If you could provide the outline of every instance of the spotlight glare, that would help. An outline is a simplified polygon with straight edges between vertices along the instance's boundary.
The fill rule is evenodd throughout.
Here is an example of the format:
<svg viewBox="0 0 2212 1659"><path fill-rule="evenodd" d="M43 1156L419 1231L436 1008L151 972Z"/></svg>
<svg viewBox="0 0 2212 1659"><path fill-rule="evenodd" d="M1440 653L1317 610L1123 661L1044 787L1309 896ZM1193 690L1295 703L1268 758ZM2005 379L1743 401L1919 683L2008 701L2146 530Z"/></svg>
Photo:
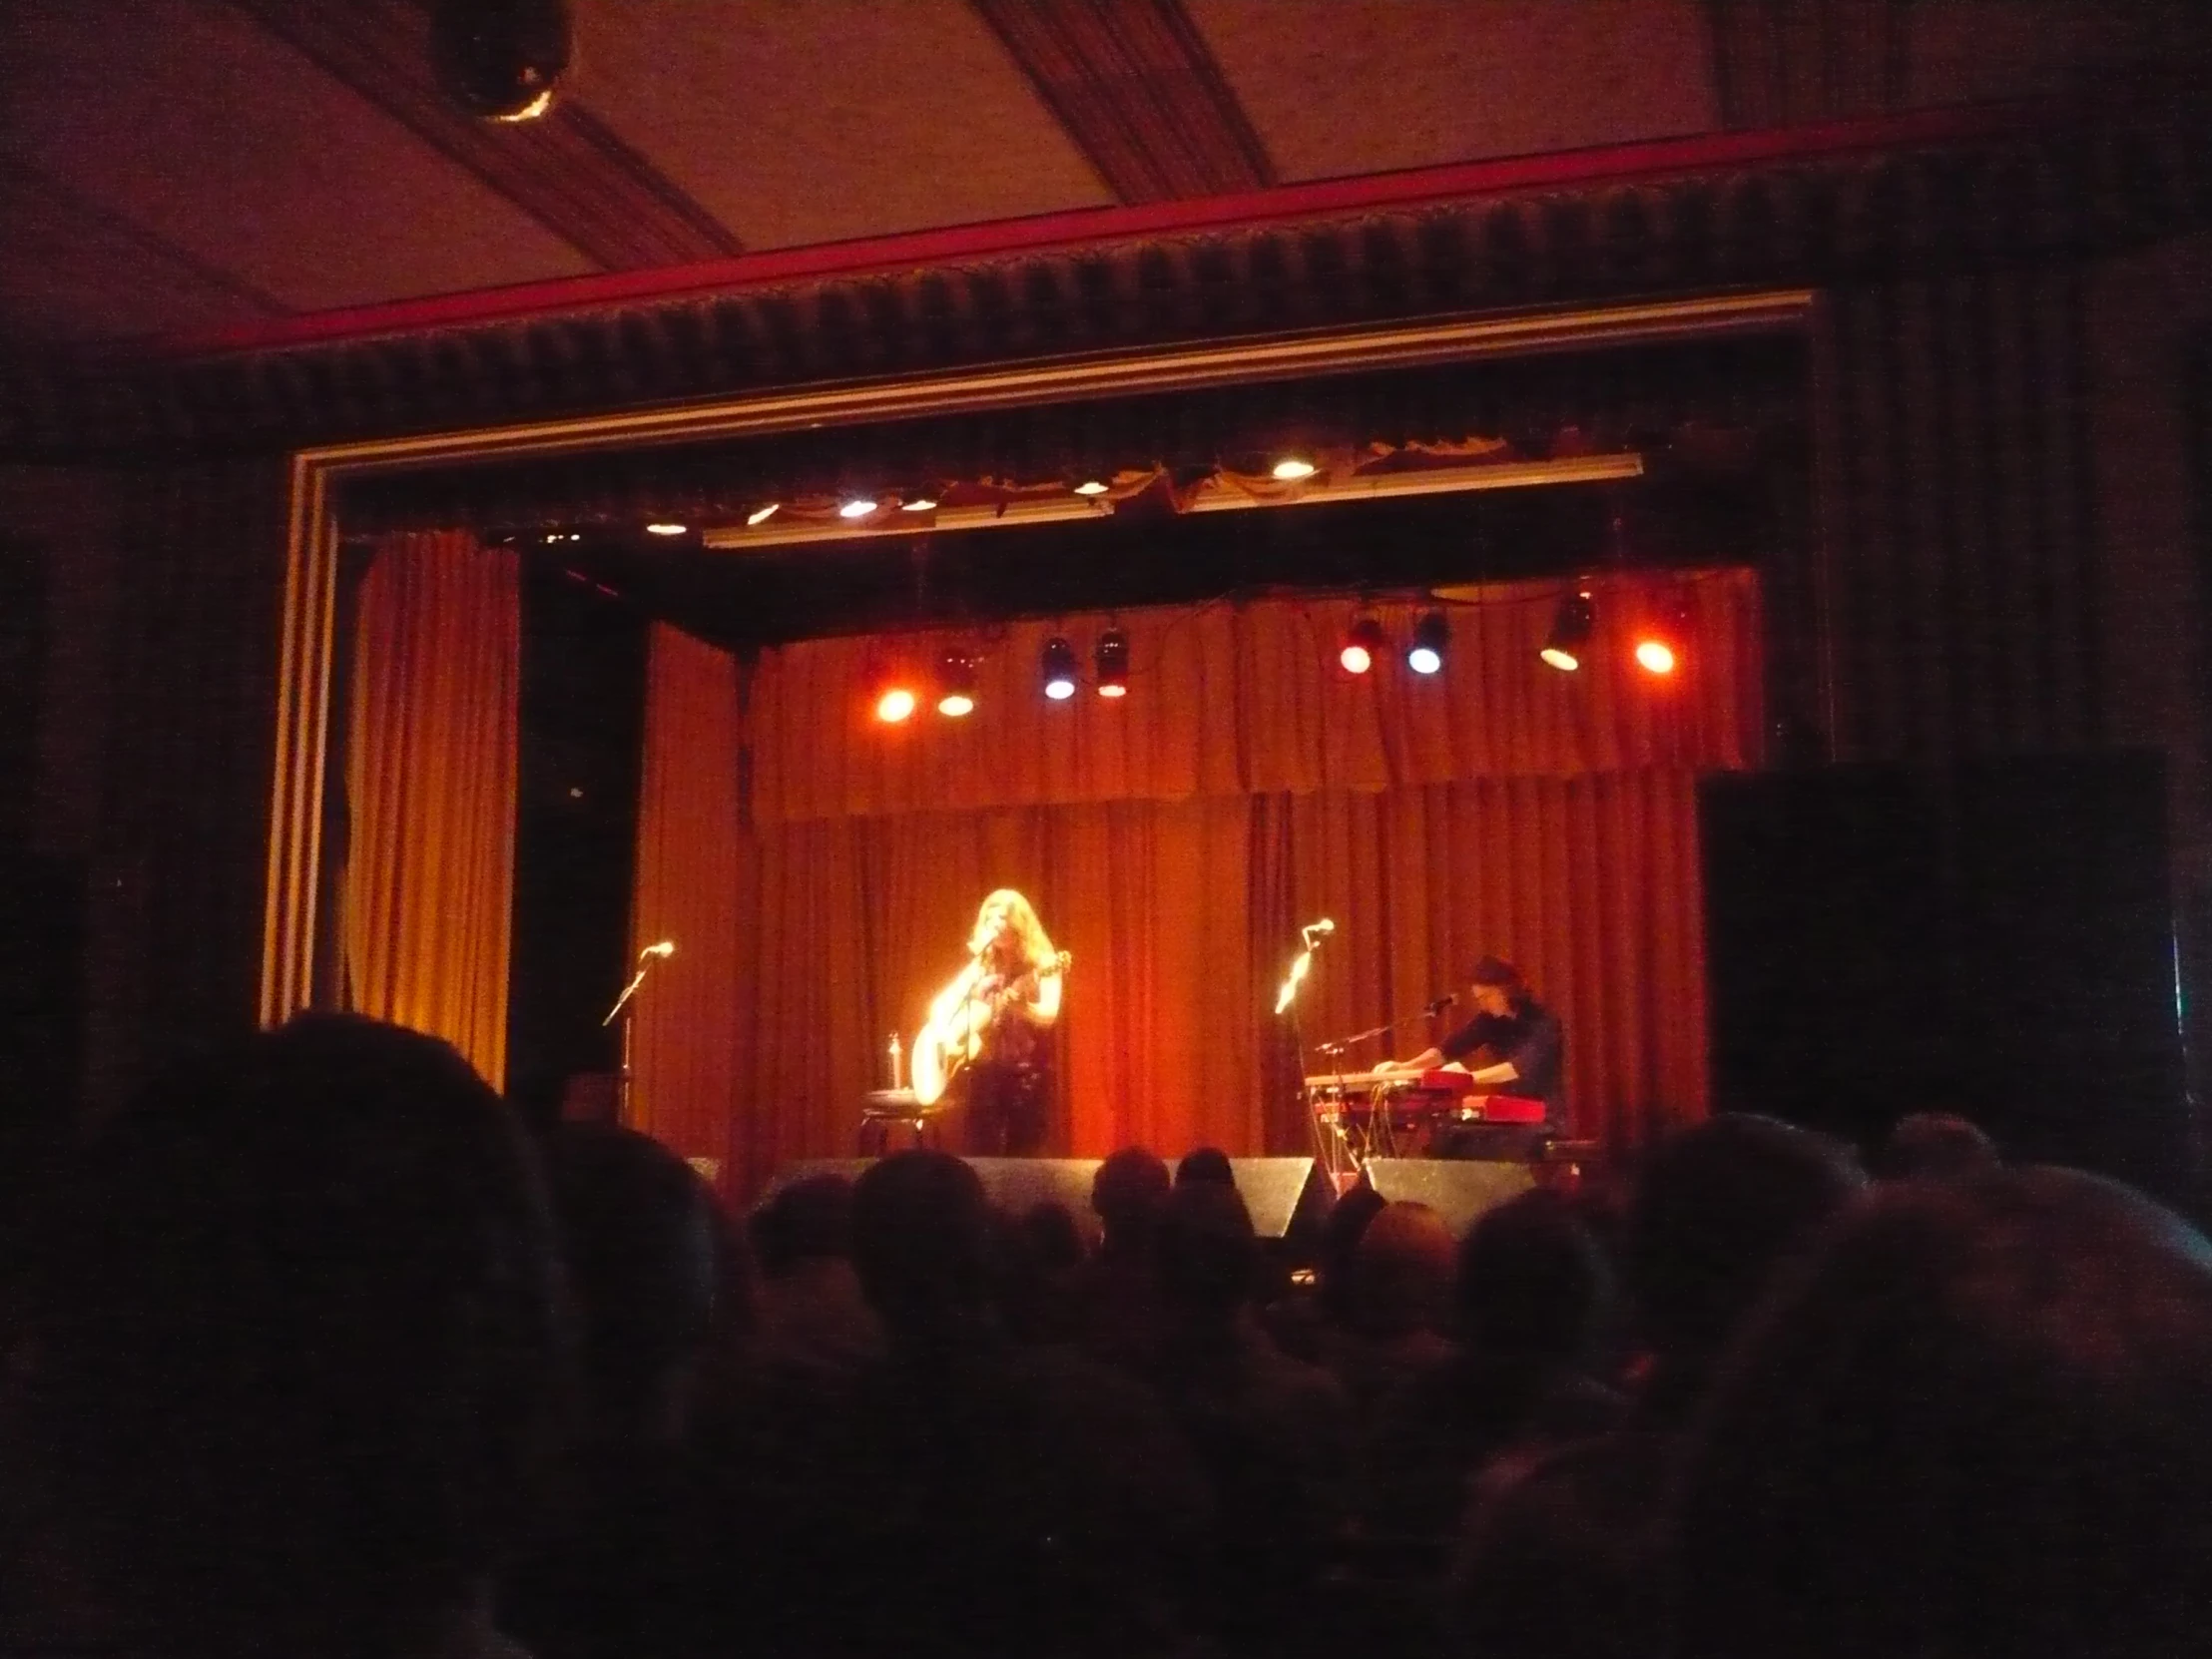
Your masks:
<svg viewBox="0 0 2212 1659"><path fill-rule="evenodd" d="M496 121L511 124L526 122L542 116L551 107L554 92L548 87L527 104L509 113L495 115L490 118Z"/></svg>
<svg viewBox="0 0 2212 1659"><path fill-rule="evenodd" d="M848 520L854 520L866 517L876 511L879 504L873 497L856 496L844 500L837 509L839 516Z"/></svg>
<svg viewBox="0 0 2212 1659"><path fill-rule="evenodd" d="M1301 456L1287 456L1277 461L1272 470L1273 477L1279 481L1289 482L1301 480L1311 476L1318 470L1315 463Z"/></svg>
<svg viewBox="0 0 2212 1659"><path fill-rule="evenodd" d="M648 524L646 528L649 533L657 536L670 537L684 535L689 527L681 522L665 521L657 521Z"/></svg>
<svg viewBox="0 0 2212 1659"><path fill-rule="evenodd" d="M757 527L776 515L780 508L781 502L771 501L760 506L748 514L746 521L748 527Z"/></svg>
<svg viewBox="0 0 2212 1659"><path fill-rule="evenodd" d="M900 511L916 513L933 510L938 506L937 499L925 495L900 502Z"/></svg>
<svg viewBox="0 0 2212 1659"><path fill-rule="evenodd" d="M964 717L972 713L975 706L972 696L957 692L948 692L939 698L937 707L940 715L953 718Z"/></svg>
<svg viewBox="0 0 2212 1659"><path fill-rule="evenodd" d="M1352 675L1364 675L1370 671L1376 659L1384 650L1385 640L1381 623L1371 616L1360 616L1352 625L1340 650L1339 662L1345 672Z"/></svg>
<svg viewBox="0 0 2212 1659"><path fill-rule="evenodd" d="M1580 665L1578 657L1563 647L1547 645L1539 653L1541 660L1556 669L1566 672L1576 672Z"/></svg>
<svg viewBox="0 0 2212 1659"><path fill-rule="evenodd" d="M1073 486L1073 493L1087 497L1095 497L1108 493L1109 485L1103 480L1091 477Z"/></svg>
<svg viewBox="0 0 2212 1659"><path fill-rule="evenodd" d="M893 685L880 693L875 705L876 718L881 722L893 724L905 721L913 714L918 701L910 689L901 685Z"/></svg>
<svg viewBox="0 0 2212 1659"><path fill-rule="evenodd" d="M1648 673L1660 676L1672 674L1677 665L1676 653L1666 642L1655 637L1646 637L1638 642L1634 650L1635 661Z"/></svg>

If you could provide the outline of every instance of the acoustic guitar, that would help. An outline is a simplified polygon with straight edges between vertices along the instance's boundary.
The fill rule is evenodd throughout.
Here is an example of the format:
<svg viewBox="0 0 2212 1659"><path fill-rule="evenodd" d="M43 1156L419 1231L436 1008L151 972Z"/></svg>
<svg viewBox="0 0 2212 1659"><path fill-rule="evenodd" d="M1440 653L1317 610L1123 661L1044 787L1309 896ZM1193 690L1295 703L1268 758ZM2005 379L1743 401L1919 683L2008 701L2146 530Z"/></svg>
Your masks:
<svg viewBox="0 0 2212 1659"><path fill-rule="evenodd" d="M945 1010L943 1019L932 1017L914 1037L910 1059L910 1083L917 1106L928 1107L939 1101L961 1069L980 1054L984 1036L1001 1011L1031 999L1044 977L1064 975L1072 963L1071 953L1062 950L1048 963L1031 968L987 995L959 998Z"/></svg>

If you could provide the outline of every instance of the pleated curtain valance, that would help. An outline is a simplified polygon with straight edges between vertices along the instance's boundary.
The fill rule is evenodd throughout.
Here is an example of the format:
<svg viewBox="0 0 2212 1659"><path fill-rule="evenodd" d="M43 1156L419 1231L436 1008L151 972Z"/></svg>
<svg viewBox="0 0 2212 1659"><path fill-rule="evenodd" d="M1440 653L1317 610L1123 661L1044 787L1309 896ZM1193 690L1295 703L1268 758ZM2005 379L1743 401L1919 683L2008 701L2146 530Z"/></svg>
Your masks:
<svg viewBox="0 0 2212 1659"><path fill-rule="evenodd" d="M1763 638L1756 573L1734 569L1667 574L1622 573L1575 585L1551 581L1472 589L1442 608L1450 631L1444 671L1430 678L1408 672L1399 656L1424 605L1393 603L1373 607L1391 646L1368 676L1345 675L1336 653L1357 608L1349 599L1275 598L1017 623L982 634L941 631L809 641L763 653L752 675L744 733L750 760L748 819L758 825L912 812L1329 791L1371 792L1483 778L1575 778L1655 767L1717 771L1756 765L1763 733ZM927 696L911 720L893 727L873 718L869 688L880 671L900 664L924 677L951 650L976 656L976 712L962 720L940 717ZM1560 599L1578 586L1592 593L1596 626L1579 673L1560 673L1538 661ZM1648 676L1629 659L1635 621L1672 609L1685 647L1681 669L1667 680ZM1130 695L1118 700L1094 696L1090 665L1096 638L1111 626L1127 635ZM1084 669L1077 696L1055 704L1040 692L1040 654L1055 634L1067 637Z"/></svg>

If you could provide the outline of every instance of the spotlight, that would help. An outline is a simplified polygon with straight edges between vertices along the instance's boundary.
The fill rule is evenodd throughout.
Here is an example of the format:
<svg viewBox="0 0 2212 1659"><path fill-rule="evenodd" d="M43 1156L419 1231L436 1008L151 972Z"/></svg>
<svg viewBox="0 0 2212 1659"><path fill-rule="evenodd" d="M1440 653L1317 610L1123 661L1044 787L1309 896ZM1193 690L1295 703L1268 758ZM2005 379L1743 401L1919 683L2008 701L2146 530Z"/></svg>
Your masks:
<svg viewBox="0 0 2212 1659"><path fill-rule="evenodd" d="M1056 635L1043 646L1040 663L1040 672L1044 696L1056 702L1063 702L1072 698L1077 688L1078 665L1074 652L1066 638Z"/></svg>
<svg viewBox="0 0 2212 1659"><path fill-rule="evenodd" d="M756 527L766 522L780 510L781 502L771 501L759 506L749 513L746 519L747 527Z"/></svg>
<svg viewBox="0 0 2212 1659"><path fill-rule="evenodd" d="M1272 476L1279 481L1289 482L1301 480L1311 476L1318 470L1314 462L1302 456L1288 455L1277 460L1272 469Z"/></svg>
<svg viewBox="0 0 2212 1659"><path fill-rule="evenodd" d="M1110 487L1108 483L1097 477L1088 477L1072 486L1073 493L1087 497L1096 497L1108 493Z"/></svg>
<svg viewBox="0 0 2212 1659"><path fill-rule="evenodd" d="M938 692L937 709L941 716L960 718L972 713L975 707L976 669L974 659L962 651L952 650L945 653L938 664Z"/></svg>
<svg viewBox="0 0 2212 1659"><path fill-rule="evenodd" d="M1542 661L1560 671L1573 672L1578 669L1592 632L1594 617L1593 599L1588 591L1579 591L1562 599L1556 612L1550 633L1539 654Z"/></svg>
<svg viewBox="0 0 2212 1659"><path fill-rule="evenodd" d="M1097 694L1103 698L1118 699L1126 696L1128 689L1128 643L1126 634L1116 626L1099 635L1094 650L1094 666Z"/></svg>
<svg viewBox="0 0 2212 1659"><path fill-rule="evenodd" d="M1637 629L1633 652L1634 661L1649 675L1662 678L1674 674L1687 654L1687 618L1679 598L1666 598L1653 605Z"/></svg>
<svg viewBox="0 0 2212 1659"><path fill-rule="evenodd" d="M918 706L919 699L911 675L902 664L894 664L875 670L870 680L870 698L873 715L878 721L887 724L898 724L910 718Z"/></svg>
<svg viewBox="0 0 2212 1659"><path fill-rule="evenodd" d="M431 52L436 79L448 97L470 116L513 123L537 117L550 106L555 86L569 65L572 38L568 0L436 0L431 9Z"/></svg>
<svg viewBox="0 0 2212 1659"><path fill-rule="evenodd" d="M864 518L877 510L880 502L872 496L856 495L843 500L837 510L840 517L849 520Z"/></svg>
<svg viewBox="0 0 2212 1659"><path fill-rule="evenodd" d="M1443 667L1449 636L1448 622L1442 610L1430 609L1421 615L1415 625L1405 657L1406 667L1414 673L1426 676L1436 675Z"/></svg>
<svg viewBox="0 0 2212 1659"><path fill-rule="evenodd" d="M900 503L900 511L916 513L934 510L938 505L937 498L925 491L910 498L902 499Z"/></svg>
<svg viewBox="0 0 2212 1659"><path fill-rule="evenodd" d="M1339 661L1345 673L1362 676L1370 671L1376 658L1385 649L1385 637L1381 623L1371 616L1361 616L1353 623L1340 650Z"/></svg>
<svg viewBox="0 0 2212 1659"><path fill-rule="evenodd" d="M669 537L680 536L687 532L688 526L680 522L668 521L658 521L647 524L646 531L655 536Z"/></svg>

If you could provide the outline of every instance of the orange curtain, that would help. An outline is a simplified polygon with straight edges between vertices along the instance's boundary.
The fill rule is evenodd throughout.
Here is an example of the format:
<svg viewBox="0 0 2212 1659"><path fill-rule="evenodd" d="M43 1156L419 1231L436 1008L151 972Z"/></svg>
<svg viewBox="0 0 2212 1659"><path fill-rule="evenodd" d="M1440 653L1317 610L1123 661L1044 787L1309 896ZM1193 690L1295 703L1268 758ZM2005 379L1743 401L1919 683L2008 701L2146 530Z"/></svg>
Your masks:
<svg viewBox="0 0 2212 1659"><path fill-rule="evenodd" d="M657 624L650 634L633 950L667 939L676 953L656 963L631 1008L633 1082L627 1113L629 1123L719 1170L737 1108L736 1021L742 841L737 762L740 738L738 671L730 656L670 627Z"/></svg>
<svg viewBox="0 0 2212 1659"><path fill-rule="evenodd" d="M481 548L466 531L395 535L380 545L362 583L354 658L347 757L348 846L342 885L344 973L346 1006L447 1039L495 1086L504 1086L517 762L520 617L518 565L512 552Z"/></svg>
<svg viewBox="0 0 2212 1659"><path fill-rule="evenodd" d="M1437 684L1389 671L1349 684L1331 666L1347 606L1297 601L1122 619L1142 647L1122 709L1048 709L1034 689L1031 643L1020 628L993 650L1023 670L963 728L927 717L899 733L862 726L853 674L883 642L815 642L764 658L742 717L736 668L697 642L656 638L639 891L640 942L690 927L663 990L697 973L699 1001L667 997L640 1016L640 1120L688 1155L726 1159L729 1188L742 1197L794 1158L849 1155L862 1094L889 1081L888 1039L909 1041L931 994L958 966L977 899L998 884L1022 888L1074 963L1057 1040L1060 1107L1050 1150L1090 1156L1136 1141L1170 1154L1207 1142L1239 1154L1309 1151L1293 1026L1271 1010L1302 923L1327 914L1339 922L1299 1008L1308 1043L1414 1013L1486 949L1515 958L1568 1026L1568 1102L1576 1131L1628 1146L1704 1108L1707 1044L1695 781L1702 768L1751 764L1761 727L1757 589L1748 573L1700 578L1687 673L1678 685L1637 689L1608 669L1576 684L1534 663L1559 587L1493 592L1458 613L1450 670ZM1409 1053L1433 1033L1416 1018L1393 1046ZM753 757L751 813L737 822L746 756ZM852 795L877 811L818 810ZM710 804L679 826L676 801ZM1107 619L1069 621L1086 637Z"/></svg>

